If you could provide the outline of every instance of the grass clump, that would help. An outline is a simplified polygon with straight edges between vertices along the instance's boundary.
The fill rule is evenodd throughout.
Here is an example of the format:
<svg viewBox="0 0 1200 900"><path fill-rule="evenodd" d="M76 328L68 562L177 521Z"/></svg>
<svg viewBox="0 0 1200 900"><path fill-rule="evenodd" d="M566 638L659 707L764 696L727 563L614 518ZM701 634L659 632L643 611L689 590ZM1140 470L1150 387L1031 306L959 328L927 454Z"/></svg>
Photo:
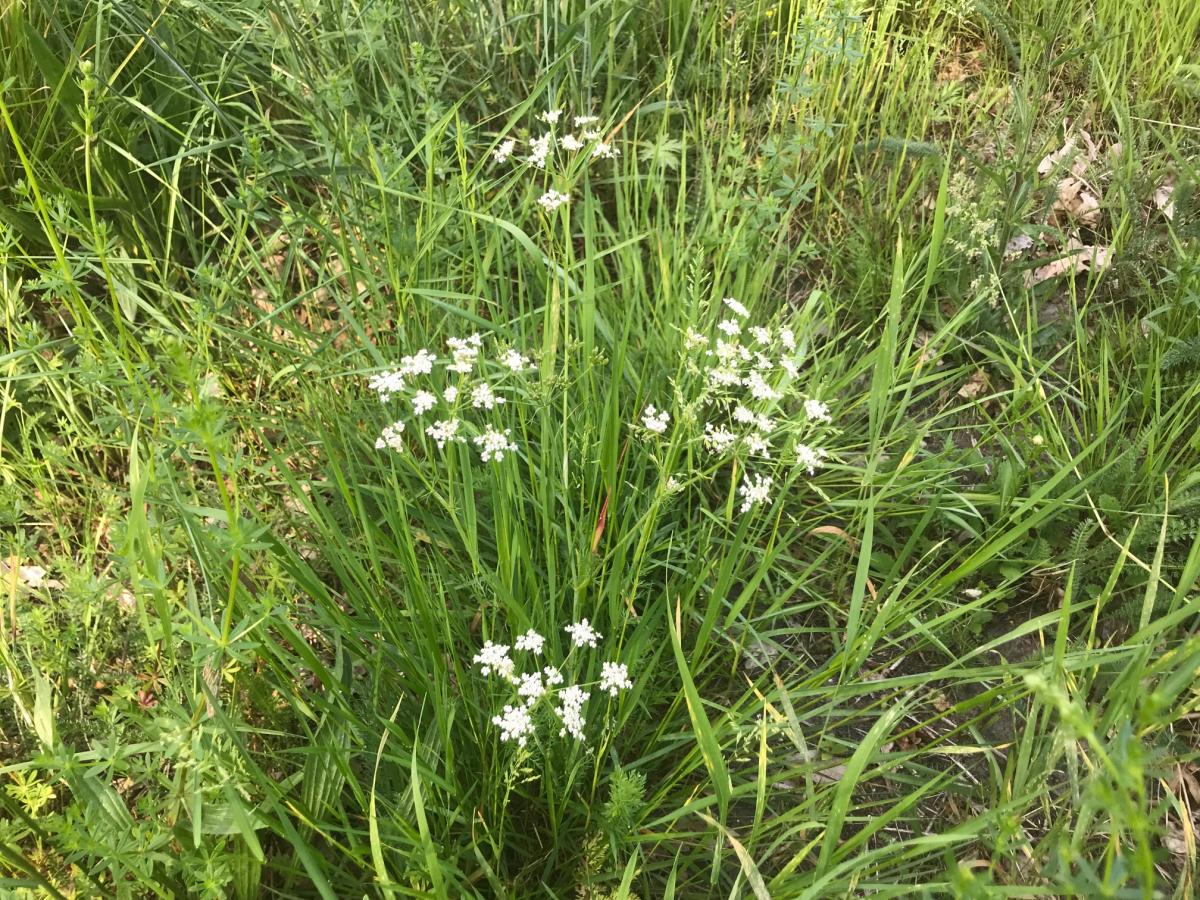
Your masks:
<svg viewBox="0 0 1200 900"><path fill-rule="evenodd" d="M5 322L0 350L0 879L15 896L945 896L1188 896L1193 893L1200 527L1193 129L1197 12L1159 2L1135 16L1121 3L642 4L392 5L213 1L160 9L43 0L0 8L0 302Z"/></svg>

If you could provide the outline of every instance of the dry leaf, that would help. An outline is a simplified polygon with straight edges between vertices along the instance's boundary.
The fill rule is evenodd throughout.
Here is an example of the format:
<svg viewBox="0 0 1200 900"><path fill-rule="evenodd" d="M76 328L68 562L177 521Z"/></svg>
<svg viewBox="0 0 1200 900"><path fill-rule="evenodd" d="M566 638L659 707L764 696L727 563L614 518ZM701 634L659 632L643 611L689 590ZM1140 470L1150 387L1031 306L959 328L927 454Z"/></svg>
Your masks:
<svg viewBox="0 0 1200 900"><path fill-rule="evenodd" d="M1175 184L1174 178L1168 175L1157 187L1153 196L1153 202L1155 206L1169 222L1173 220L1175 210L1173 199Z"/></svg>
<svg viewBox="0 0 1200 900"><path fill-rule="evenodd" d="M1084 245L1072 238L1067 245L1068 253L1044 265L1025 274L1026 286L1030 287L1065 274L1080 274L1086 272L1100 272L1110 265L1110 252L1108 247Z"/></svg>
<svg viewBox="0 0 1200 900"><path fill-rule="evenodd" d="M40 566L32 565L27 566L19 564L17 557L11 557L6 561L0 560L0 574L4 575L5 579L12 581L15 570L15 582L31 589L42 587L45 582L46 570ZM54 586L50 583L45 586Z"/></svg>
<svg viewBox="0 0 1200 900"><path fill-rule="evenodd" d="M1098 195L1087 189L1086 183L1080 178L1071 175L1058 183L1058 195L1052 209L1052 220L1061 225L1074 222L1093 229L1100 221L1100 201Z"/></svg>
<svg viewBox="0 0 1200 900"><path fill-rule="evenodd" d="M1037 166L1038 175L1045 176L1051 173L1063 160L1068 158L1075 153L1077 148L1076 140L1073 136L1068 138L1060 149L1044 156Z"/></svg>
<svg viewBox="0 0 1200 900"><path fill-rule="evenodd" d="M1034 246L1034 242L1032 238L1025 234L1018 234L1011 238L1007 243L1004 249L1003 255L1006 260L1011 260L1023 255Z"/></svg>
<svg viewBox="0 0 1200 900"><path fill-rule="evenodd" d="M957 392L957 396L969 400L978 398L980 394L984 393L988 387L988 381L986 373L980 368L963 384Z"/></svg>

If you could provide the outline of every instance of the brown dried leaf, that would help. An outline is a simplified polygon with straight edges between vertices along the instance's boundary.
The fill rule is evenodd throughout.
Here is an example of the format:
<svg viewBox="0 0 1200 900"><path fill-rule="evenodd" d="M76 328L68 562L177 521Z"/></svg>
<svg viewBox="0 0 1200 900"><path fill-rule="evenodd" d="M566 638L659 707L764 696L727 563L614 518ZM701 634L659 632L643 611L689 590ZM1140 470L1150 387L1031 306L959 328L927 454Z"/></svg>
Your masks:
<svg viewBox="0 0 1200 900"><path fill-rule="evenodd" d="M1049 262L1045 265L1026 273L1026 286L1030 287L1065 274L1080 274L1086 272L1100 272L1110 265L1110 252L1108 247L1084 245L1073 239L1068 242L1066 254Z"/></svg>
<svg viewBox="0 0 1200 900"><path fill-rule="evenodd" d="M1175 210L1173 199L1175 187L1175 179L1169 175L1157 187L1152 199L1155 206L1168 221L1173 221Z"/></svg>
<svg viewBox="0 0 1200 900"><path fill-rule="evenodd" d="M988 379L986 374L983 369L979 369L957 390L957 396L969 400L977 398L988 389Z"/></svg>

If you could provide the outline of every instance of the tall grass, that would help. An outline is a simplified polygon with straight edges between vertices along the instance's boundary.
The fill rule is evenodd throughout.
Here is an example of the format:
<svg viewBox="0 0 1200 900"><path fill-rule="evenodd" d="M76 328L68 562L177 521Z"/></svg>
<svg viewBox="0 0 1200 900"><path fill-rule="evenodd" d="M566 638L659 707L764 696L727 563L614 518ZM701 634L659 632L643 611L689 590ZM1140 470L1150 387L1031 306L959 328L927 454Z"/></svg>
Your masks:
<svg viewBox="0 0 1200 900"><path fill-rule="evenodd" d="M3 538L1 876L18 896L1126 896L1193 892L1199 482L1193 129L1197 13L1180 4L962 4L371 4L259 2L175 7L29 2L1 10L0 288L5 320L0 411ZM724 296L739 298L756 324L790 322L800 341L804 392L828 401L834 420L824 469L780 475L770 504L739 514L740 465L711 462L683 414L697 389L687 331L712 329ZM477 330L533 355L535 368L505 383L517 453L483 467L473 446L381 453L374 438L392 418L365 381L401 356ZM544 732L521 753L491 725L506 694L470 663L482 644L534 628L564 652L563 626L585 616L604 634L602 653L581 660L580 680L595 681L602 657L629 663L633 689L591 698L586 743ZM1084 236L1112 252L1111 269L1027 287L1023 272L1043 263L1004 258L1012 234L1042 231L1056 194L1036 165L1064 141L1064 118L1120 151L1093 163L1103 214ZM550 175L491 159L502 138L537 135L536 115L555 106L605 116L618 159ZM672 430L659 441L636 426L647 403L672 410ZM570 207L545 216L536 200L550 185L571 191ZM1150 198L1168 174L1179 187L1172 220Z"/></svg>

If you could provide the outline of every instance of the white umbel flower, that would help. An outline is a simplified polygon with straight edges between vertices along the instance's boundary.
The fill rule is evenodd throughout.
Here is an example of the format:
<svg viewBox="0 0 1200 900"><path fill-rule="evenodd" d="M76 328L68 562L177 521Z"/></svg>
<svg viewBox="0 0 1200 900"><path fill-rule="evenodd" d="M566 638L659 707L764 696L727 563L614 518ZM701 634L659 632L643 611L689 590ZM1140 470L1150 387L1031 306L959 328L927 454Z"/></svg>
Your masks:
<svg viewBox="0 0 1200 900"><path fill-rule="evenodd" d="M515 644L517 650L529 651L535 655L540 655L543 649L545 642L545 638L533 629L529 629L523 634L517 637Z"/></svg>
<svg viewBox="0 0 1200 900"><path fill-rule="evenodd" d="M748 309L739 301L731 297L725 297L722 302L737 315L743 318L748 317L749 313Z"/></svg>
<svg viewBox="0 0 1200 900"><path fill-rule="evenodd" d="M780 330L780 341L784 348L789 351L794 351L796 347L796 342L794 332L788 328L784 328Z"/></svg>
<svg viewBox="0 0 1200 900"><path fill-rule="evenodd" d="M592 158L596 159L600 158L611 159L615 158L621 152L616 147L609 143L602 141L597 141L592 152Z"/></svg>
<svg viewBox="0 0 1200 900"><path fill-rule="evenodd" d="M386 426L385 426L375 443L375 449L390 449L398 453L403 452L404 448L402 436L405 427L403 421L398 421Z"/></svg>
<svg viewBox="0 0 1200 900"><path fill-rule="evenodd" d="M741 513L746 513L754 506L760 503L766 503L770 501L770 492L773 482L772 478L756 474L752 477L747 474L737 492L743 499L740 509Z"/></svg>
<svg viewBox="0 0 1200 900"><path fill-rule="evenodd" d="M538 168L545 168L546 162L550 152L552 139L551 135L547 133L539 137L530 140L530 144L531 154L525 159L528 163Z"/></svg>
<svg viewBox="0 0 1200 900"><path fill-rule="evenodd" d="M526 706L532 706L546 691L540 671L521 675L519 679L518 695L525 698Z"/></svg>
<svg viewBox="0 0 1200 900"><path fill-rule="evenodd" d="M583 729L586 723L582 716L582 707L591 694L576 686L571 686L559 692L558 697L560 704L554 711L562 721L563 726L559 734L563 736L569 733L573 738L582 741L584 738Z"/></svg>
<svg viewBox="0 0 1200 900"><path fill-rule="evenodd" d="M515 148L517 142L513 139L507 139L499 145L493 153L494 161L501 164L507 161L511 156Z"/></svg>
<svg viewBox="0 0 1200 900"><path fill-rule="evenodd" d="M522 706L505 705L502 715L493 716L492 723L501 729L501 742L516 741L520 747L525 747L528 737L534 733L534 727L532 719L527 708Z"/></svg>
<svg viewBox="0 0 1200 900"><path fill-rule="evenodd" d="M822 465L828 453L822 448L815 448L799 443L794 447L798 465L805 468L809 475L813 475Z"/></svg>
<svg viewBox="0 0 1200 900"><path fill-rule="evenodd" d="M754 326L749 329L751 334L758 343L764 345L770 345L772 338L769 329L761 326Z"/></svg>
<svg viewBox="0 0 1200 900"><path fill-rule="evenodd" d="M529 368L531 364L528 358L514 349L509 349L502 354L500 361L506 367L514 372L520 372Z"/></svg>
<svg viewBox="0 0 1200 900"><path fill-rule="evenodd" d="M436 396L427 390L421 390L414 394L412 398L412 405L414 415L420 416L434 407L436 403Z"/></svg>
<svg viewBox="0 0 1200 900"><path fill-rule="evenodd" d="M471 391L471 403L474 408L484 408L489 410L493 409L496 405L506 403L505 398L496 395L488 383L482 382Z"/></svg>
<svg viewBox="0 0 1200 900"><path fill-rule="evenodd" d="M481 674L485 676L491 675L493 671L509 680L513 678L514 664L509 655L510 646L492 643L489 639L473 658L473 663L480 666Z"/></svg>
<svg viewBox="0 0 1200 900"><path fill-rule="evenodd" d="M549 125L557 124L562 114L562 109L550 109L545 111L538 116L539 119Z"/></svg>
<svg viewBox="0 0 1200 900"><path fill-rule="evenodd" d="M574 127L579 128L596 123L599 120L597 116L593 115L580 115L574 117L573 122Z"/></svg>
<svg viewBox="0 0 1200 900"><path fill-rule="evenodd" d="M647 405L642 418L644 427L648 430L655 433L660 434L664 433L668 427L669 415L665 410L659 411L652 405Z"/></svg>
<svg viewBox="0 0 1200 900"><path fill-rule="evenodd" d="M406 376L425 375L431 372L437 357L425 349L421 349L415 355L402 357L400 371Z"/></svg>
<svg viewBox="0 0 1200 900"><path fill-rule="evenodd" d="M583 142L573 134L565 134L559 141L561 147L566 150L572 152L577 151L584 146Z"/></svg>
<svg viewBox="0 0 1200 900"><path fill-rule="evenodd" d="M451 349L452 361L447 367L448 370L461 374L470 374L473 370L482 345L482 339L477 333L465 338L451 337L447 339L447 346Z"/></svg>
<svg viewBox="0 0 1200 900"><path fill-rule="evenodd" d="M606 691L612 696L616 696L620 690L632 688L632 683L628 676L627 664L608 662L603 662L599 690Z"/></svg>
<svg viewBox="0 0 1200 900"><path fill-rule="evenodd" d="M494 461L498 462L503 460L505 453L517 451L517 446L508 438L512 430L499 431L490 426L484 432L473 439L476 446L480 448L482 462Z"/></svg>
<svg viewBox="0 0 1200 900"><path fill-rule="evenodd" d="M805 401L804 408L806 416L810 421L818 421L828 423L832 421L828 411L828 406L824 403L815 399L810 399Z"/></svg>
<svg viewBox="0 0 1200 900"><path fill-rule="evenodd" d="M706 448L717 453L725 453L736 441L738 436L723 426L715 426L710 422L705 424L705 433L703 441Z"/></svg>
<svg viewBox="0 0 1200 900"><path fill-rule="evenodd" d="M452 385L445 388L443 395L445 401L452 404L457 401L459 394L459 388Z"/></svg>
<svg viewBox="0 0 1200 900"><path fill-rule="evenodd" d="M731 337L738 335L742 329L741 324L734 319L724 319L717 325L718 329Z"/></svg>
<svg viewBox="0 0 1200 900"><path fill-rule="evenodd" d="M564 629L570 636L575 647L587 646L594 649L602 635L590 625L588 618L583 618L580 622L565 626Z"/></svg>
<svg viewBox="0 0 1200 900"><path fill-rule="evenodd" d="M752 396L757 400L771 402L778 401L782 395L765 381L760 371L754 370L744 379L744 384L750 391Z"/></svg>
<svg viewBox="0 0 1200 900"><path fill-rule="evenodd" d="M561 206L569 202L569 196L553 189L551 189L542 195L537 201L548 213L554 211Z"/></svg>
<svg viewBox="0 0 1200 900"><path fill-rule="evenodd" d="M756 431L750 433L745 436L745 446L751 454L765 458L769 458L771 446L770 441L761 433Z"/></svg>
<svg viewBox="0 0 1200 900"><path fill-rule="evenodd" d="M562 684L564 679L559 669L552 666L548 666L543 669L543 674L545 678L545 682L547 686L556 686Z"/></svg>
<svg viewBox="0 0 1200 900"><path fill-rule="evenodd" d="M425 432L430 438L436 441L439 449L444 449L447 442L464 442L465 438L459 434L460 419L454 418L447 420L439 420L426 427Z"/></svg>
<svg viewBox="0 0 1200 900"><path fill-rule="evenodd" d="M704 348L708 346L709 340L707 336L689 327L685 335L684 350L691 351Z"/></svg>
<svg viewBox="0 0 1200 900"><path fill-rule="evenodd" d="M381 401L386 402L394 395L402 392L405 388L404 373L399 370L390 370L372 376L369 381L370 389L377 392L380 396Z"/></svg>

